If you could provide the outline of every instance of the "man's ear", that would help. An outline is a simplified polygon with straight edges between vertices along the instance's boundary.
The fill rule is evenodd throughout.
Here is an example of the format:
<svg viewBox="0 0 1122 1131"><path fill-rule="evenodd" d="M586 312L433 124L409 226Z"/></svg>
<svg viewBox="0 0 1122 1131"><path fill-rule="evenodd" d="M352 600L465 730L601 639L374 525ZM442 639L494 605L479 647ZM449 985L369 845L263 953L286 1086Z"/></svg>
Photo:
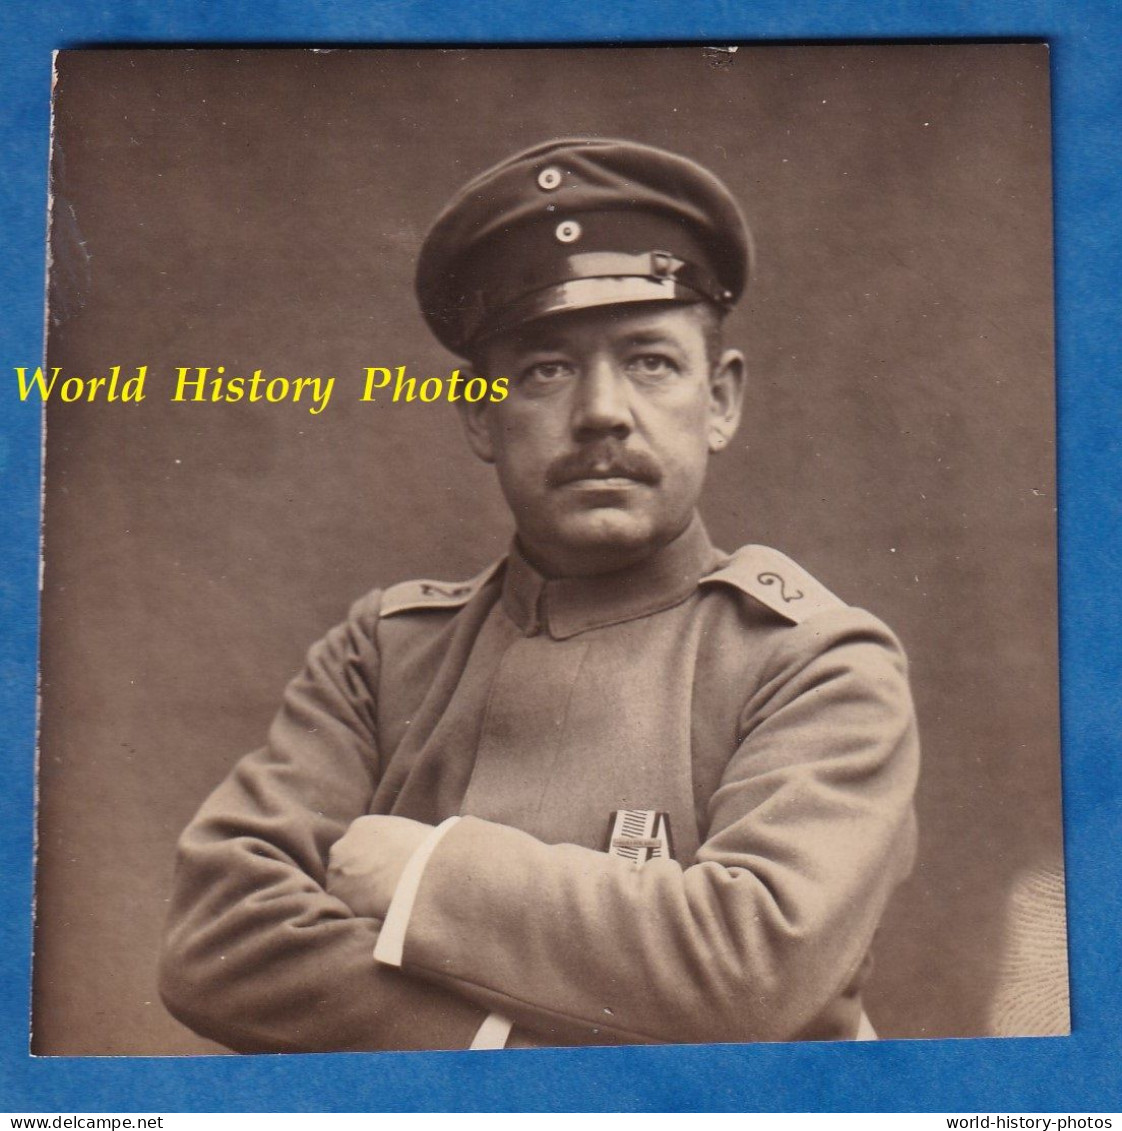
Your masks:
<svg viewBox="0 0 1122 1131"><path fill-rule="evenodd" d="M709 421L708 444L710 452L718 452L724 449L735 435L740 422L746 382L746 365L744 356L739 350L729 349L724 351L711 373L709 381Z"/></svg>
<svg viewBox="0 0 1122 1131"><path fill-rule="evenodd" d="M462 395L455 403L470 447L474 454L487 463L493 463L495 458L490 428L490 402L486 396L475 402L470 402ZM472 371L464 370L465 384L476 376Z"/></svg>

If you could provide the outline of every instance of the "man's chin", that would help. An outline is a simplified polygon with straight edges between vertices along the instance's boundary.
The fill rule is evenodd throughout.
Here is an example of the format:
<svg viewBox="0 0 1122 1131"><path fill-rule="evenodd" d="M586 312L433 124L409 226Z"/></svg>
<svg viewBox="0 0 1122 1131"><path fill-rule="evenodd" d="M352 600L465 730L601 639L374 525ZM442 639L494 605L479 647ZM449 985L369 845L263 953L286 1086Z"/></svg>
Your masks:
<svg viewBox="0 0 1122 1131"><path fill-rule="evenodd" d="M645 517L612 508L598 509L575 516L568 516L546 537L539 532L533 537L523 537L534 557L539 557L550 564L554 572L570 574L587 574L607 572L636 564L660 549L672 536L660 537L660 530Z"/></svg>
<svg viewBox="0 0 1122 1131"><path fill-rule="evenodd" d="M561 536L573 544L586 544L590 547L605 547L618 546L622 550L649 543L655 536L653 525L645 516L638 515L624 508L604 507L590 510L571 517L562 524Z"/></svg>

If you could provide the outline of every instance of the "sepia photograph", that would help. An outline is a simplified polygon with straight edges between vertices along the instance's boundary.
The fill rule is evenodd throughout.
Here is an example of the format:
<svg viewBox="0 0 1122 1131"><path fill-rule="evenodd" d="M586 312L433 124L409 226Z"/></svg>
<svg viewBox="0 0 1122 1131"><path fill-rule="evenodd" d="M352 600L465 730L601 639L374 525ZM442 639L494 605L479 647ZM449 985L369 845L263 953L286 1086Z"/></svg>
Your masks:
<svg viewBox="0 0 1122 1131"><path fill-rule="evenodd" d="M55 56L45 365L18 367L20 398L46 406L35 921L30 1046L36 1056L143 1056L1046 1036L1070 1033L1060 780L1049 52L1042 43L588 48L66 50Z"/></svg>

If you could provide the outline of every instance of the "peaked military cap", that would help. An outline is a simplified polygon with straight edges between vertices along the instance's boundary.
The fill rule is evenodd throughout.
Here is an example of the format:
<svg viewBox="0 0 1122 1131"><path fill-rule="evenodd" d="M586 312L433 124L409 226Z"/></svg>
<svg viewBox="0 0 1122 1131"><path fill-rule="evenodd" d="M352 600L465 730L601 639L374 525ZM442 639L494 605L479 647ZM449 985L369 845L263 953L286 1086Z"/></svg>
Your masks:
<svg viewBox="0 0 1122 1131"><path fill-rule="evenodd" d="M717 177L683 156L631 141L583 138L550 141L510 157L465 185L438 216L420 252L416 280L417 295L425 318L436 337L453 352L463 355L480 340L550 314L611 304L652 301L709 302L725 310L738 299L747 281L751 256L750 234L734 198Z"/></svg>

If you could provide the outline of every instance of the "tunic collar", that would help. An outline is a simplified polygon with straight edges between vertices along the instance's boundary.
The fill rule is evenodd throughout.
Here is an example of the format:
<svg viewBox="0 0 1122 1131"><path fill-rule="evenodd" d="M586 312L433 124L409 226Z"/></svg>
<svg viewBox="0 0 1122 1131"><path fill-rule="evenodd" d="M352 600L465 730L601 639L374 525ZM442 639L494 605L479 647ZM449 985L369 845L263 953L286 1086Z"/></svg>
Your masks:
<svg viewBox="0 0 1122 1131"><path fill-rule="evenodd" d="M712 546L700 517L695 513L688 527L676 539L636 566L595 576L546 579L525 560L515 539L508 560L503 583L502 600L504 611L527 636L545 630L553 639L565 639L589 630L644 617L679 604L695 591L699 580L725 560L725 556Z"/></svg>

